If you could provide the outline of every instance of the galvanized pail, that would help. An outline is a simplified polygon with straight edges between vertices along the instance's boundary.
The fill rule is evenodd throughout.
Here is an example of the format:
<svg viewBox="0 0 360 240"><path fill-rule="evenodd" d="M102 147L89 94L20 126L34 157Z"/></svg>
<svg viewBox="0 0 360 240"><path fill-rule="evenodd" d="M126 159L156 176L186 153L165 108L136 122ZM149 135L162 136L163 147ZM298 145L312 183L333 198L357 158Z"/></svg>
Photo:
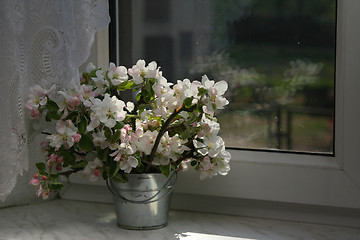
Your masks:
<svg viewBox="0 0 360 240"><path fill-rule="evenodd" d="M177 173L173 172L167 179L162 173L146 174L128 174L128 183L120 183L110 180L110 184L108 186L113 195L114 202L116 213L118 226L127 229L141 230L158 229L166 226L168 221L168 215L172 193L177 177Z"/></svg>

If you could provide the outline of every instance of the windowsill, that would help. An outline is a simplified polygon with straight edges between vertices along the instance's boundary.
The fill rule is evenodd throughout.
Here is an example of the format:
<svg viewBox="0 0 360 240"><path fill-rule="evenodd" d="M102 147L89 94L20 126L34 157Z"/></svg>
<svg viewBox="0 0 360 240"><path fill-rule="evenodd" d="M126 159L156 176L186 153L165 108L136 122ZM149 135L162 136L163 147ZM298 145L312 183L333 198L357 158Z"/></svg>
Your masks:
<svg viewBox="0 0 360 240"><path fill-rule="evenodd" d="M183 211L170 211L168 226L162 229L147 231L139 231L125 230L117 227L115 212L112 204L62 200L59 199L38 204L0 209L0 225L1 239L84 239L120 239L133 240L150 239L182 239L189 240L194 239L221 240L249 240L282 239L286 240L297 239L360 239L360 229L343 227L302 223L287 221L269 220L234 216L198 213Z"/></svg>

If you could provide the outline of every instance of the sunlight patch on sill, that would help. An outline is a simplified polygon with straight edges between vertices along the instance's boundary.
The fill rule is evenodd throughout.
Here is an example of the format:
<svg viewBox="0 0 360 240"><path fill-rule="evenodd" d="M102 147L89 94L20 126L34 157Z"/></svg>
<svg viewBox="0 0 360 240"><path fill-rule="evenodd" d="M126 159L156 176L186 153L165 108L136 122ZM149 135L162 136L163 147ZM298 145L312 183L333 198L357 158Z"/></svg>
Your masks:
<svg viewBox="0 0 360 240"><path fill-rule="evenodd" d="M186 233L181 233L175 234L176 239L179 240L256 240L258 239L250 238L245 238L228 236L218 235L208 234L200 233L188 232L184 232Z"/></svg>

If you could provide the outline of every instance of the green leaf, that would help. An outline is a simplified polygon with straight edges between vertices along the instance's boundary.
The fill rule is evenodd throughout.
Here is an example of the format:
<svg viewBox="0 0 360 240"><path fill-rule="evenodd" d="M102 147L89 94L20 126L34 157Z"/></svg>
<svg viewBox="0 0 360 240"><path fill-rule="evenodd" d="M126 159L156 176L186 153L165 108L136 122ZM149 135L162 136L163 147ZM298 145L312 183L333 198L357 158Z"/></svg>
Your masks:
<svg viewBox="0 0 360 240"><path fill-rule="evenodd" d="M85 72L81 74L83 75L82 76L86 81L87 83L90 79L89 73Z"/></svg>
<svg viewBox="0 0 360 240"><path fill-rule="evenodd" d="M184 106L188 108L191 107L193 99L192 97L187 97L189 98L184 99L183 104L186 105Z"/></svg>
<svg viewBox="0 0 360 240"><path fill-rule="evenodd" d="M62 190L64 186L62 183L56 182L52 182L54 183L49 184L49 189L52 190Z"/></svg>
<svg viewBox="0 0 360 240"><path fill-rule="evenodd" d="M107 179L108 177L108 172L107 171L103 171L102 174L103 179Z"/></svg>
<svg viewBox="0 0 360 240"><path fill-rule="evenodd" d="M195 166L197 163L197 161L192 161L191 164L191 166Z"/></svg>
<svg viewBox="0 0 360 240"><path fill-rule="evenodd" d="M198 165L200 164L196 165L195 170L199 171L200 169L200 165Z"/></svg>
<svg viewBox="0 0 360 240"><path fill-rule="evenodd" d="M46 168L46 165L44 163L40 162L39 162L35 164L37 165L36 166L40 173L45 172Z"/></svg>
<svg viewBox="0 0 360 240"><path fill-rule="evenodd" d="M83 169L87 164L87 162L85 161L80 162L76 163L71 166L72 169L80 169L78 168Z"/></svg>
<svg viewBox="0 0 360 240"><path fill-rule="evenodd" d="M117 86L118 90L123 91L123 90L132 89L137 86L132 80L128 80L130 81L126 81L122 83Z"/></svg>
<svg viewBox="0 0 360 240"><path fill-rule="evenodd" d="M144 172L145 171L145 167L141 161L139 161L138 166L136 168L137 172L140 173Z"/></svg>
<svg viewBox="0 0 360 240"><path fill-rule="evenodd" d="M128 180L127 176L123 173L119 173L117 174L112 177L111 176L111 180L116 181L114 182L124 183L128 182Z"/></svg>
<svg viewBox="0 0 360 240"><path fill-rule="evenodd" d="M61 175L58 173L54 174L51 174L50 177L52 179L56 179Z"/></svg>
<svg viewBox="0 0 360 240"><path fill-rule="evenodd" d="M114 125L114 129L122 129L123 128L125 124L122 122L117 122L115 126Z"/></svg>
<svg viewBox="0 0 360 240"><path fill-rule="evenodd" d="M61 118L61 114L57 113L59 112L53 111L48 111L45 118L47 122L48 121L49 121L53 120L51 119L58 120Z"/></svg>
<svg viewBox="0 0 360 240"><path fill-rule="evenodd" d="M215 112L217 108L216 109L216 104L213 103L212 106L214 110Z"/></svg>
<svg viewBox="0 0 360 240"><path fill-rule="evenodd" d="M167 177L169 177L170 173L170 165L165 166L161 165L159 167L161 172Z"/></svg>
<svg viewBox="0 0 360 240"><path fill-rule="evenodd" d="M90 77L98 77L96 75L96 71L100 69L98 68L93 70L90 72Z"/></svg>
<svg viewBox="0 0 360 240"><path fill-rule="evenodd" d="M97 157L102 160L106 160L108 158L109 152L109 148L102 149L101 150L98 146L96 151L97 153Z"/></svg>
<svg viewBox="0 0 360 240"><path fill-rule="evenodd" d="M100 159L104 159L104 157L105 149L101 149L100 147L96 147L95 152L97 152L97 157Z"/></svg>
<svg viewBox="0 0 360 240"><path fill-rule="evenodd" d="M188 139L191 135L192 132L190 128L186 128L185 131L184 131L180 133L180 137L183 139Z"/></svg>
<svg viewBox="0 0 360 240"><path fill-rule="evenodd" d="M141 112L144 111L147 107L147 105L145 104L141 104L138 106L138 110Z"/></svg>
<svg viewBox="0 0 360 240"><path fill-rule="evenodd" d="M112 143L112 144L116 142L116 141L120 139L121 132L119 131L117 131L112 135L110 143Z"/></svg>
<svg viewBox="0 0 360 240"><path fill-rule="evenodd" d="M87 135L86 134L82 134L79 143L78 143L80 148L85 151L89 151L88 152L93 150L94 146L94 145L91 138Z"/></svg>
<svg viewBox="0 0 360 240"><path fill-rule="evenodd" d="M141 98L141 90L136 96L136 101L138 101L139 102Z"/></svg>
<svg viewBox="0 0 360 240"><path fill-rule="evenodd" d="M59 109L58 105L56 104L57 103L51 100L48 100L46 106L46 108L50 111L52 111L57 112Z"/></svg>
<svg viewBox="0 0 360 240"><path fill-rule="evenodd" d="M109 165L109 177L111 178L115 176L118 172L120 170L120 166L119 162L111 161Z"/></svg>
<svg viewBox="0 0 360 240"><path fill-rule="evenodd" d="M198 88L198 91L199 95L204 95L208 93L208 90L203 88Z"/></svg>
<svg viewBox="0 0 360 240"><path fill-rule="evenodd" d="M78 112L74 111L70 113L69 114L66 119L70 119L73 123L74 122L78 115Z"/></svg>
<svg viewBox="0 0 360 240"><path fill-rule="evenodd" d="M74 153L67 151L65 151L60 154L64 159L64 167L67 167L65 166L76 164L76 157Z"/></svg>
<svg viewBox="0 0 360 240"><path fill-rule="evenodd" d="M80 116L80 120L78 124L78 130L80 134L81 132L81 134L85 132L86 130L87 124L87 120L84 116Z"/></svg>
<svg viewBox="0 0 360 240"><path fill-rule="evenodd" d="M111 130L109 128L105 127L104 130L105 128L104 133L104 134L107 140L111 140L112 134Z"/></svg>

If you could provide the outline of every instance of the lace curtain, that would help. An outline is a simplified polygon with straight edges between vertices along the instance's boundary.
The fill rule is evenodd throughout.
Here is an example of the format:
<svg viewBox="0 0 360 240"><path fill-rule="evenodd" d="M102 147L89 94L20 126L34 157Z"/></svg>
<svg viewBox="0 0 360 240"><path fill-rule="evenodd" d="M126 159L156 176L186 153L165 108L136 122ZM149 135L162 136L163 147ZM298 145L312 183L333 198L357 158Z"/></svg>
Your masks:
<svg viewBox="0 0 360 240"><path fill-rule="evenodd" d="M2 32L0 36L0 110L1 114L0 129L0 199L5 200L15 186L18 174L22 175L23 171L28 169L28 153L27 144L29 140L29 134L26 127L27 119L24 108L29 87L39 83L46 87L56 84L58 88L66 87L70 81L78 82L79 77L78 68L88 58L93 41L95 32L107 26L109 22L108 7L108 0L12 0L2 2L0 6L0 28Z"/></svg>

